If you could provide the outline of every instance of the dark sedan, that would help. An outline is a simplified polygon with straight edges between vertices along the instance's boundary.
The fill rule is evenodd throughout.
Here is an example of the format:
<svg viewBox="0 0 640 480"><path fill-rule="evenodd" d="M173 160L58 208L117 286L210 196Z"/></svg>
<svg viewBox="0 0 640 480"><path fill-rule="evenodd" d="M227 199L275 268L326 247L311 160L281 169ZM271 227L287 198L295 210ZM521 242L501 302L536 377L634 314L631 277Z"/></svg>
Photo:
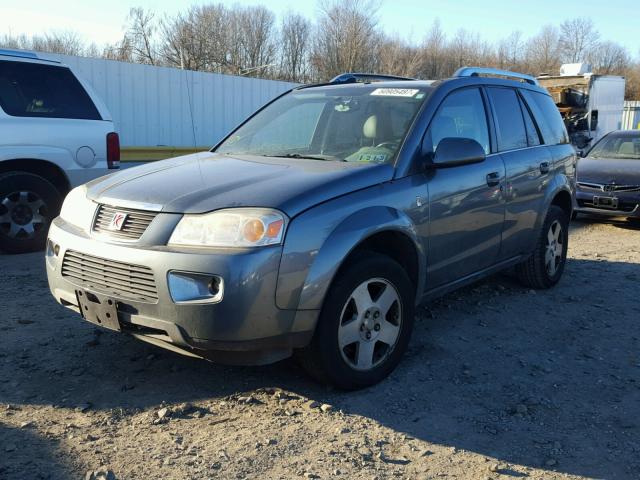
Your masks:
<svg viewBox="0 0 640 480"><path fill-rule="evenodd" d="M577 170L577 185L576 194L577 206L573 213L586 213L611 216L623 216L629 218L640 218L640 130L614 131L603 137L585 156L578 161Z"/></svg>

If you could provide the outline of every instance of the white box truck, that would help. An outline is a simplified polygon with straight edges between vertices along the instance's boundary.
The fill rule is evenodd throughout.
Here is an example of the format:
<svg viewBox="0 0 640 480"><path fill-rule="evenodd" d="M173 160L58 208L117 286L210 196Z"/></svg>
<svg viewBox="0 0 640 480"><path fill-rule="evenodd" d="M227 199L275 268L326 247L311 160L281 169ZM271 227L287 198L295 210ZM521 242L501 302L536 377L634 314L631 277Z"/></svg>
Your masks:
<svg viewBox="0 0 640 480"><path fill-rule="evenodd" d="M620 129L624 102L625 80L622 76L593 74L588 64L582 63L562 65L559 76L543 75L538 77L538 82L550 92L565 122L572 143L579 149L585 149L594 144L599 138L612 131Z"/></svg>

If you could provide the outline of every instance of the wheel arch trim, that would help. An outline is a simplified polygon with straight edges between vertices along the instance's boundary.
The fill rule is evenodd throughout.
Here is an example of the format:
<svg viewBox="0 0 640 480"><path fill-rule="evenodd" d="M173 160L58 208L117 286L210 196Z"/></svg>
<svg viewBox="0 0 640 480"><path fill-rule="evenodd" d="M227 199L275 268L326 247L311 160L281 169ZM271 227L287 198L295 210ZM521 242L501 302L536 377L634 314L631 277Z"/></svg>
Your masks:
<svg viewBox="0 0 640 480"><path fill-rule="evenodd" d="M297 308L301 310L317 310L321 308L328 290L336 275L354 251L375 235L387 232L404 235L412 243L417 258L416 301L420 298L424 286L426 263L426 254L417 234L415 226L407 215L396 209L384 206L370 206L357 211L342 220L325 239L309 267L297 301Z"/></svg>

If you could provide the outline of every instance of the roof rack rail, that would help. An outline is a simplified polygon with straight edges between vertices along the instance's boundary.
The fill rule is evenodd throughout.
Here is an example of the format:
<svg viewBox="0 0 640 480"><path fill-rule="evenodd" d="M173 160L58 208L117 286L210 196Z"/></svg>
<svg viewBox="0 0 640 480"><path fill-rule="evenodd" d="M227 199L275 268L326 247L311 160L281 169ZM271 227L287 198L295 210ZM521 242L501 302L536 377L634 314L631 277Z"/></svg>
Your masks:
<svg viewBox="0 0 640 480"><path fill-rule="evenodd" d="M7 56L21 58L26 58L55 63L61 63L57 60L55 60L39 57L36 52L23 50L19 50L5 49L0 48L0 56Z"/></svg>
<svg viewBox="0 0 640 480"><path fill-rule="evenodd" d="M361 73L344 73L335 77L329 82L330 84L353 83L363 83L385 81L401 80L404 81L412 81L416 79L412 78L383 74Z"/></svg>
<svg viewBox="0 0 640 480"><path fill-rule="evenodd" d="M532 85L539 85L537 79L530 75L500 69L479 67L462 67L454 73L453 77L468 77L484 75L495 76L500 76L522 80Z"/></svg>

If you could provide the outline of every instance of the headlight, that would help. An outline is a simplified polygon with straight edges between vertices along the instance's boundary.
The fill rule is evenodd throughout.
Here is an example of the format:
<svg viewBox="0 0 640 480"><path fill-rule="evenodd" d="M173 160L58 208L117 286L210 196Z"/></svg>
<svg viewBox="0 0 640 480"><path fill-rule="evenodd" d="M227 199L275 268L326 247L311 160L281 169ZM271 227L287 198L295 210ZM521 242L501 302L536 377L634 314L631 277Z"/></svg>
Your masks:
<svg viewBox="0 0 640 480"><path fill-rule="evenodd" d="M71 190L65 198L60 213L60 217L66 222L86 230L90 229L94 214L97 205L86 197L87 190L86 186L82 185Z"/></svg>
<svg viewBox="0 0 640 480"><path fill-rule="evenodd" d="M233 208L218 211L208 214L184 215L176 227L170 239L168 244L179 245L216 247L249 247L281 244L286 227L287 217L277 210L260 208Z"/></svg>

